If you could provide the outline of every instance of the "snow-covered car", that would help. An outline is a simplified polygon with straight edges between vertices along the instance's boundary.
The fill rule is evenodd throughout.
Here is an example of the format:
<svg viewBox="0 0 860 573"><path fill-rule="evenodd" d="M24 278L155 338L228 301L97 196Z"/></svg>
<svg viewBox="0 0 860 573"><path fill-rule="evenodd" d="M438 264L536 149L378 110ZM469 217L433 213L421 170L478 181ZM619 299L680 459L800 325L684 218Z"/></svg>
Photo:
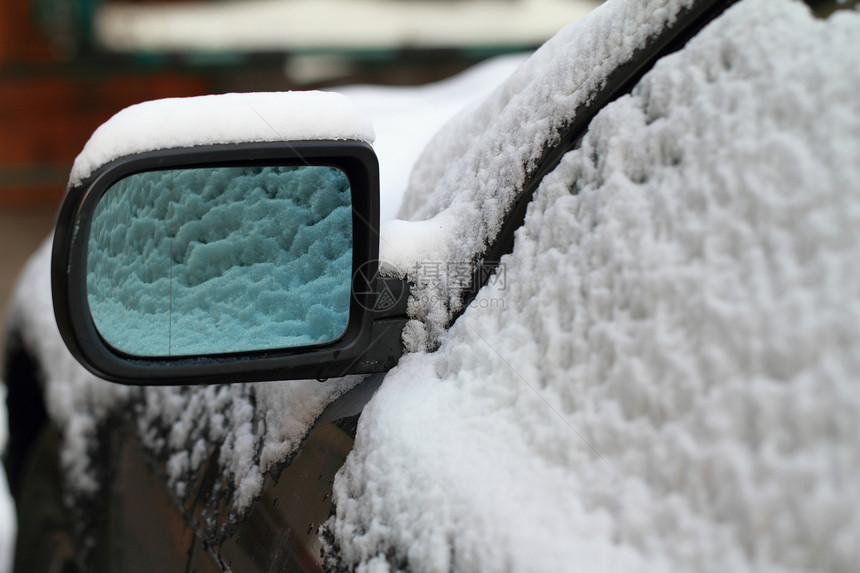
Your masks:
<svg viewBox="0 0 860 573"><path fill-rule="evenodd" d="M331 94L232 96L148 104L122 112L97 132L77 161L54 239L52 295L50 244L44 245L25 271L13 301L6 353L10 437L5 462L19 514L17 570L355 571L853 571L860 558L860 180L860 13L850 9L817 19L805 4L790 1L612 0L549 40L482 101L459 113L434 136L415 163L396 218L375 224L372 130L346 101ZM174 259L173 245L214 245L204 232L260 234L275 207L251 209L281 176L331 196L304 206L316 236L290 257L318 257L310 275L272 246L235 251L237 237L199 254L201 280L262 280L287 267L303 291L292 304L326 321L298 320L304 339L272 339L242 313L250 303L277 315L292 292L267 282L254 292L210 283L200 296L143 286L152 300L124 299L129 271L144 283L146 249L170 260L178 275L192 274L192 261ZM204 313L198 322L164 343L163 297L218 308L229 327ZM151 216L158 208L188 211L198 200L167 197L180 178L211 198L178 229L160 229ZM227 198L217 185L227 168L264 176ZM344 249L341 223L325 227L325 218L350 212L352 227L371 229ZM146 213L146 226L132 232L131 205ZM217 210L218 222L194 223ZM318 155L308 140L326 141Z"/></svg>

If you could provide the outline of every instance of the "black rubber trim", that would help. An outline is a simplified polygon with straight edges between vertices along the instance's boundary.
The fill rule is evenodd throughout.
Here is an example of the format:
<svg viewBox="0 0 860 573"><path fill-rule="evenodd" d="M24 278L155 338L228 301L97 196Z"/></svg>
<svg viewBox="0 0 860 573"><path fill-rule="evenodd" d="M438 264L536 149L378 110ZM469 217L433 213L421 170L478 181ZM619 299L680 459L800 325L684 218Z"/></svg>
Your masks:
<svg viewBox="0 0 860 573"><path fill-rule="evenodd" d="M544 177L553 171L566 153L576 148L586 132L591 121L605 106L631 91L659 59L679 50L698 32L732 5L737 0L703 0L679 13L674 24L648 39L644 47L636 51L629 60L616 68L609 76L604 84L584 105L577 109L571 120L559 132L554 143L545 147L534 169L526 175L522 189L505 218L498 234L483 254L476 258L475 264L495 265L505 255L513 252L515 231L523 225L528 206ZM478 292L489 280L490 276L483 276L461 291L462 303L450 320L455 321L475 298Z"/></svg>

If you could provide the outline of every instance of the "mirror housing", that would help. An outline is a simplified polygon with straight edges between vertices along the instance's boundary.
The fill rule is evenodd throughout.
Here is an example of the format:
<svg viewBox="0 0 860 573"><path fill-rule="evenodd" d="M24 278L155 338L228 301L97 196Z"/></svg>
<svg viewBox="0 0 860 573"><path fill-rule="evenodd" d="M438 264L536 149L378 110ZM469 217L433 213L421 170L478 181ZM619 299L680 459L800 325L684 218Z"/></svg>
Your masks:
<svg viewBox="0 0 860 573"><path fill-rule="evenodd" d="M406 319L406 286L403 281L378 278L379 186L378 163L371 146L361 141L313 141L234 143L158 150L132 154L109 161L69 188L58 217L52 253L52 285L55 316L62 337L74 357L94 374L111 381L135 385L210 384L310 378L322 379L350 374L380 372L390 369L402 354L400 338ZM209 353L134 353L133 347L120 350L103 336L93 318L88 295L87 269L93 219L104 196L118 182L137 174L160 171L231 168L265 168L273 166L327 166L346 174L351 195L352 248L348 311L348 318L341 334L315 342L292 346L260 344L260 348L245 345L238 352L222 346ZM171 287L171 317L173 313L173 292Z"/></svg>

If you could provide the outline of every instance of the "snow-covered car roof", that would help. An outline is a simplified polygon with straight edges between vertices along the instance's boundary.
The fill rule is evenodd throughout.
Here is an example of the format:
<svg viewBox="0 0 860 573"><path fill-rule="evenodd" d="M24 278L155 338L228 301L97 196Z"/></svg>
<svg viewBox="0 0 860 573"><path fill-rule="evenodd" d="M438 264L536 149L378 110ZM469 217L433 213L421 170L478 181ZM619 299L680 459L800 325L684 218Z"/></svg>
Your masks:
<svg viewBox="0 0 860 573"><path fill-rule="evenodd" d="M460 301L453 285L421 276L421 264L472 264L502 223L527 171L577 107L587 101L612 71L691 2L655 0L646 2L612 1L556 35L481 104L459 115L435 136L415 165L399 216L383 228L381 256L391 269L416 281L405 338L411 352L391 371L361 416L354 448L334 485L335 515L326 523L332 560L359 570L485 571L530 570L850 570L859 559L860 447L859 443L860 301L857 294L860 214L860 67L860 13L839 13L821 22L802 5L778 0L747 0L728 10L677 53L661 60L634 90L598 113L582 141L541 184L510 256L503 258L504 280L490 281L450 329L446 329ZM134 411L142 446L166 460L169 485L180 500L211 444L220 444L219 466L233 490L234 512L240 516L259 495L265 473L290 457L324 407L361 378L193 388L124 388L93 378L66 352L50 312L47 247L30 262L14 300L11 316L45 366L48 413L63 431L62 461L74 493L83 499L100 491L90 455L99 424L122 409Z"/></svg>

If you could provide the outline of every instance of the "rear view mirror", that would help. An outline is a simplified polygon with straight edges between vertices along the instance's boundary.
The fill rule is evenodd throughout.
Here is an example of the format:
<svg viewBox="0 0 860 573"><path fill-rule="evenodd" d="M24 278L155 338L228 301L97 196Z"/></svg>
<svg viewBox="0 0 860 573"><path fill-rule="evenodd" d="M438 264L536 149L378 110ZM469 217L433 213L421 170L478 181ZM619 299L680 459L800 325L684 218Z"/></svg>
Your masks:
<svg viewBox="0 0 860 573"><path fill-rule="evenodd" d="M326 344L336 341L346 332L349 316L353 237L350 181L344 170L326 165L288 165L284 166L206 167L164 169L134 173L112 184L96 204L92 217L86 264L86 296L95 327L102 339L115 350L134 356L157 357L208 355Z"/></svg>
<svg viewBox="0 0 860 573"><path fill-rule="evenodd" d="M378 243L378 166L371 146L360 141L301 141L219 145L152 151L114 159L69 189L58 219L54 241L52 280L55 313L60 331L72 354L87 368L105 379L128 384L195 384L326 377L388 370L401 355L400 336L405 320L405 284L376 278ZM380 289L397 291L400 303L380 311L375 300Z"/></svg>

